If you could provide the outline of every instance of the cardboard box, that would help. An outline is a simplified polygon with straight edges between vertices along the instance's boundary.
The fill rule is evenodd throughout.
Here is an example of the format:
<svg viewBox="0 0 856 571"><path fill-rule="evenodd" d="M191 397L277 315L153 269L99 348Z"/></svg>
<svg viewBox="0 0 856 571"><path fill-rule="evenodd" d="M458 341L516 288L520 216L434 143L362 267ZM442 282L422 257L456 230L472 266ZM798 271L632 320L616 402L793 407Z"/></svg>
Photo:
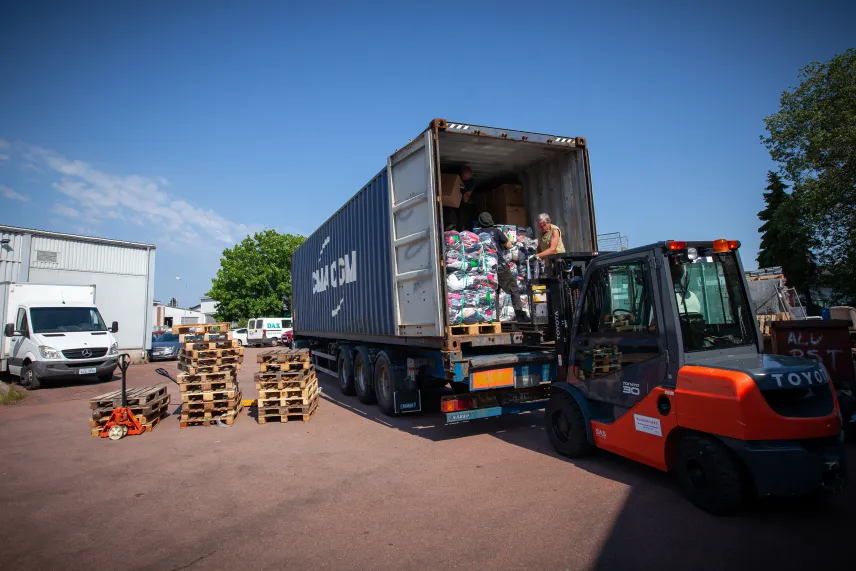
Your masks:
<svg viewBox="0 0 856 571"><path fill-rule="evenodd" d="M441 174L441 199L442 205L455 208L459 208L461 203L462 197L461 190L462 182L460 178L457 174Z"/></svg>
<svg viewBox="0 0 856 571"><path fill-rule="evenodd" d="M494 189L491 194L493 207L498 211L503 211L509 207L521 207L525 206L523 187L519 185L504 184Z"/></svg>
<svg viewBox="0 0 856 571"><path fill-rule="evenodd" d="M520 226L524 227L528 226L526 208L522 206L508 206L502 211L504 219L502 223L509 225Z"/></svg>

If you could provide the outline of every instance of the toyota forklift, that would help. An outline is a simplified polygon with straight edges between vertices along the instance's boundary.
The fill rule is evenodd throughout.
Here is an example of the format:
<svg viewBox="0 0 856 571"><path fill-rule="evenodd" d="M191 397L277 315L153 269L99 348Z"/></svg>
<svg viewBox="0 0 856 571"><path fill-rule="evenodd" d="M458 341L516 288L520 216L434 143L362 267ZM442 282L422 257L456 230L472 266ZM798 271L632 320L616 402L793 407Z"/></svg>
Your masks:
<svg viewBox="0 0 856 571"><path fill-rule="evenodd" d="M689 501L712 514L732 513L748 496L797 496L821 490L842 490L846 478L841 415L829 375L821 361L762 354L761 334L750 303L737 240L716 240L704 242L668 241L624 251L605 254L571 254L555 257L544 283L548 288L551 336L555 342L557 376L551 386L545 421L550 441L558 453L571 458L580 458L600 448L676 475Z"/></svg>

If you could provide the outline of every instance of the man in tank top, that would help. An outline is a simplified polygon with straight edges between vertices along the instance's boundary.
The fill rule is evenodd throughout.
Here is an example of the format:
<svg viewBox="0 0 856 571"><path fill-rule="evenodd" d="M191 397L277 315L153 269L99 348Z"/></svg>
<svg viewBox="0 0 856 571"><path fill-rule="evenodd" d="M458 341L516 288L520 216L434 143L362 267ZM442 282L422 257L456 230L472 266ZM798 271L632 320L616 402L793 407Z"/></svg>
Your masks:
<svg viewBox="0 0 856 571"><path fill-rule="evenodd" d="M560 229L551 223L551 218L547 213L538 214L537 223L539 231L538 250L537 257L542 259L555 254L561 254L566 252L562 239L562 234Z"/></svg>

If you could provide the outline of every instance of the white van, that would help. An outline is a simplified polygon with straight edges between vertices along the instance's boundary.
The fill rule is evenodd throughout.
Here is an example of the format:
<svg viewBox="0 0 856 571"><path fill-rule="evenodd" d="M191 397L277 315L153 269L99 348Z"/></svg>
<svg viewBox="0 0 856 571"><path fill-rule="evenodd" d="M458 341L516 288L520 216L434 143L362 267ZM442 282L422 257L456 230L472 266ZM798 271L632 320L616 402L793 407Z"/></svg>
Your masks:
<svg viewBox="0 0 856 571"><path fill-rule="evenodd" d="M45 379L71 380L83 377L96 377L103 382L111 380L118 361L118 345L112 334L118 331L117 321L108 329L95 303L95 286L41 284L0 282L0 308L4 326L0 338L0 371L20 377L23 385L29 390L38 389Z"/></svg>
<svg viewBox="0 0 856 571"><path fill-rule="evenodd" d="M281 342L285 343L289 337L293 327L291 318L284 318L277 317L273 318L253 318L248 321L247 330L247 345L253 346L256 345L276 345Z"/></svg>

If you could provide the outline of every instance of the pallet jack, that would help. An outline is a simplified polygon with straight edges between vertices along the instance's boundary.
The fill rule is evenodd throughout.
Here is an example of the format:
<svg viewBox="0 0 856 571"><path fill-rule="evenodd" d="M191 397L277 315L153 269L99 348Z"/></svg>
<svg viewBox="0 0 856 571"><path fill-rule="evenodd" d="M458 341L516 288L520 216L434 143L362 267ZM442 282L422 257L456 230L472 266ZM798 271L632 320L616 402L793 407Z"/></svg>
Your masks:
<svg viewBox="0 0 856 571"><path fill-rule="evenodd" d="M121 386L122 402L121 406L114 409L107 422L101 430L100 437L106 437L112 440L119 440L128 435L137 435L143 432L142 425L131 411L127 404L126 383L126 373L131 363L131 357L126 353L119 355L118 366L121 372Z"/></svg>

